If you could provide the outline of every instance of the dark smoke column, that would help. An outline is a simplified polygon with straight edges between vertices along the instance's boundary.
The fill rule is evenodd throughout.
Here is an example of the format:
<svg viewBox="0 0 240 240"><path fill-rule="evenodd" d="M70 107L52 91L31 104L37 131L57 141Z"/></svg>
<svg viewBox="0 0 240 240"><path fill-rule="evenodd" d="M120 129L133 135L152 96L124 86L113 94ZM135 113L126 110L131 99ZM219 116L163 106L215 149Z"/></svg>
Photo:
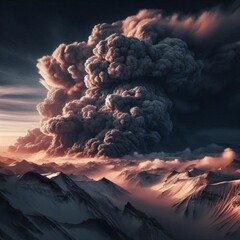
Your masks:
<svg viewBox="0 0 240 240"><path fill-rule="evenodd" d="M183 103L187 99L193 99L186 104L190 110L192 104L198 105L197 95L192 94L206 89L206 84L210 88L216 84L216 80L222 82L222 87L227 83L220 78L221 74L230 71L232 66L229 62L227 67L219 71L214 57L223 52L220 59L222 63L229 56L225 51L235 51L234 57L239 49L232 43L230 47L224 48L223 37L219 38L216 49L203 49L198 40L211 44L213 36L221 27L217 21L224 16L215 11L202 14L199 18L184 17L180 18L176 15L164 17L157 11L142 10L136 15L112 24L100 24L95 26L87 42L76 42L69 45L62 44L49 56L45 56L40 59L37 66L42 77L41 83L48 89L47 98L36 107L42 117L40 129L35 129L29 132L27 136L20 138L12 149L18 151L28 151L32 152L44 150L53 155L61 155L72 154L78 156L96 156L119 157L135 152L146 153L157 150L161 144L161 140L171 133L173 126L170 115L178 111L178 106L174 103L175 99L180 99ZM209 28L204 28L210 20L212 24ZM187 46L191 46L191 52ZM225 24L222 19L221 24Z"/></svg>

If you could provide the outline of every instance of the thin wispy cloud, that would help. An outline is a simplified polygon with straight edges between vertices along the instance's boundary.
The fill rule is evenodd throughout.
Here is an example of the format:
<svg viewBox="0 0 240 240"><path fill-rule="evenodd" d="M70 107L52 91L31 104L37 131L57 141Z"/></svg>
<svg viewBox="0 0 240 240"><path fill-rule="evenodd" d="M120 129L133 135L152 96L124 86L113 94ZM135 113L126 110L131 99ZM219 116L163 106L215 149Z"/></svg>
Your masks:
<svg viewBox="0 0 240 240"><path fill-rule="evenodd" d="M34 93L35 97L40 96L38 97L44 96L43 89L39 87L38 88L34 87L10 86L2 86L0 89L0 97L2 97L10 95L23 95L23 98L30 94L33 95Z"/></svg>
<svg viewBox="0 0 240 240"><path fill-rule="evenodd" d="M16 122L22 121L26 122L33 121L39 121L40 117L37 111L30 111L32 112L26 111L15 111L13 115L11 111L9 114L9 111L1 111L0 115L1 121L18 121ZM30 115L31 117L28 116Z"/></svg>
<svg viewBox="0 0 240 240"><path fill-rule="evenodd" d="M29 127L34 128L39 126L40 117L36 109L37 103L43 99L44 91L42 87L21 86L13 85L3 86L0 89L0 139L1 145L7 145L11 144L20 136L27 133Z"/></svg>

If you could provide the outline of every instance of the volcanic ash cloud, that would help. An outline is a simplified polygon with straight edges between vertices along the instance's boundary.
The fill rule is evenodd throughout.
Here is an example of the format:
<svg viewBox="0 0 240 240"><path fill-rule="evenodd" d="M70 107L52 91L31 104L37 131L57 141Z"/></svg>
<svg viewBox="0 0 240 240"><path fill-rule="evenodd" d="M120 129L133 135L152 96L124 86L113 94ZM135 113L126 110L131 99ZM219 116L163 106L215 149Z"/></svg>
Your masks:
<svg viewBox="0 0 240 240"><path fill-rule="evenodd" d="M235 40L240 38L236 34L233 42L229 42L229 37L224 38L223 34L219 37L221 26L225 26L238 15L238 10L233 13L222 13L216 10L203 13L199 16L163 16L159 11L147 10L142 10L137 15L128 17L127 19L110 24L99 24L94 27L87 42L75 42L68 45L62 44L49 56L44 56L38 60L37 66L42 77L41 83L49 90L44 102L38 104L37 108L42 118L40 129L30 130L27 136L19 138L12 150L34 152L43 150L52 155L73 154L79 156L99 156L118 157L135 152L146 153L157 150L161 144L161 140L171 132L174 126L171 120L177 110L173 99L185 101L187 96L189 108L198 104L198 92L214 88L217 82L222 87L235 81L235 77L239 70L232 74L232 69L236 67L236 60L239 53L239 43ZM231 71L227 82L221 76ZM229 30L235 31L239 24L235 23ZM227 58L227 65L221 67ZM227 14L231 15L231 19L227 18ZM217 46L211 48L207 46ZM206 45L205 49L202 44Z"/></svg>

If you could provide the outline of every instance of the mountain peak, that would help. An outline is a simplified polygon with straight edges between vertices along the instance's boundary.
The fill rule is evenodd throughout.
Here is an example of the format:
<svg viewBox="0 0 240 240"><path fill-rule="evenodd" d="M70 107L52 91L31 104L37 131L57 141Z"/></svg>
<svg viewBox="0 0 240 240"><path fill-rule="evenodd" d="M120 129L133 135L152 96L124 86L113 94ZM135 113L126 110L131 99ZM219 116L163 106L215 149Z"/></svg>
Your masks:
<svg viewBox="0 0 240 240"><path fill-rule="evenodd" d="M29 171L21 176L20 175L19 182L26 182L31 184L33 182L39 183L50 187L56 190L60 190L60 188L55 182L50 179L46 178L48 177L43 176L40 174L36 172Z"/></svg>
<svg viewBox="0 0 240 240"><path fill-rule="evenodd" d="M108 179L104 177L102 178L96 182L99 188L102 184L103 185L107 186L105 188L107 187L109 191L111 191L112 194L122 195L129 194L129 192L120 186L116 184Z"/></svg>
<svg viewBox="0 0 240 240"><path fill-rule="evenodd" d="M125 209L136 210L130 202L128 201L126 205L125 204Z"/></svg>
<svg viewBox="0 0 240 240"><path fill-rule="evenodd" d="M137 209L129 202L128 201L124 208L124 213L127 213L132 215L138 218L138 219L145 220L143 221L147 222L152 225L158 227L156 228L162 229L162 227L158 222L157 220L153 218L148 216L144 213L141 211Z"/></svg>
<svg viewBox="0 0 240 240"><path fill-rule="evenodd" d="M99 180L97 181L99 182L103 182L107 184L115 184L108 179L104 177Z"/></svg>
<svg viewBox="0 0 240 240"><path fill-rule="evenodd" d="M194 167L194 168L190 170L187 172L189 177L194 177L204 174L204 171L200 169Z"/></svg>
<svg viewBox="0 0 240 240"><path fill-rule="evenodd" d="M237 176L227 174L219 172L216 172L210 171L207 175L206 179L209 184L217 183L225 181L230 181L239 179L239 177Z"/></svg>
<svg viewBox="0 0 240 240"><path fill-rule="evenodd" d="M174 170L168 175L167 179L168 177L168 179L176 175L177 174L179 174L179 172L175 170Z"/></svg>
<svg viewBox="0 0 240 240"><path fill-rule="evenodd" d="M240 169L240 160L236 159L235 159L229 164L229 168L230 167L234 169Z"/></svg>
<svg viewBox="0 0 240 240"><path fill-rule="evenodd" d="M137 217L144 218L148 218L146 214L138 210L129 202L128 201L124 208L124 212L130 213Z"/></svg>
<svg viewBox="0 0 240 240"><path fill-rule="evenodd" d="M19 180L23 181L24 180L41 180L45 178L41 175L35 172L31 171L30 171L28 172L27 172L20 177Z"/></svg>

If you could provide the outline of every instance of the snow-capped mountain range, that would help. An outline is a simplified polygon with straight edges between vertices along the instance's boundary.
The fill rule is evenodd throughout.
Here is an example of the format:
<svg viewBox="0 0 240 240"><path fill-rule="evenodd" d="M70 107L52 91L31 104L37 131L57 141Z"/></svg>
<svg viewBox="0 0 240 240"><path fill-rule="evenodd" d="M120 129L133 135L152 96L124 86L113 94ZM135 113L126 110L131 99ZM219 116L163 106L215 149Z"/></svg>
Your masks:
<svg viewBox="0 0 240 240"><path fill-rule="evenodd" d="M0 157L0 239L7 240L21 240L34 239L39 240L84 239L144 239L148 240L159 239L202 239L211 240L212 238L238 240L240 235L240 161L236 159L232 160L222 168L208 170L193 164L178 168L156 167L156 164L146 168L146 164L142 167L143 162L115 163L118 167L112 168L113 163L109 161L103 161L96 164L92 161L85 164L72 163L67 162L60 164L53 162L36 163L25 160L17 161L10 158ZM103 174L94 177L92 167ZM172 224L166 223L171 213L174 220ZM179 227L184 223L189 228L188 232ZM103 169L108 169L105 173L108 177L104 177ZM193 229L199 229L195 233ZM205 234L201 230L205 228Z"/></svg>

